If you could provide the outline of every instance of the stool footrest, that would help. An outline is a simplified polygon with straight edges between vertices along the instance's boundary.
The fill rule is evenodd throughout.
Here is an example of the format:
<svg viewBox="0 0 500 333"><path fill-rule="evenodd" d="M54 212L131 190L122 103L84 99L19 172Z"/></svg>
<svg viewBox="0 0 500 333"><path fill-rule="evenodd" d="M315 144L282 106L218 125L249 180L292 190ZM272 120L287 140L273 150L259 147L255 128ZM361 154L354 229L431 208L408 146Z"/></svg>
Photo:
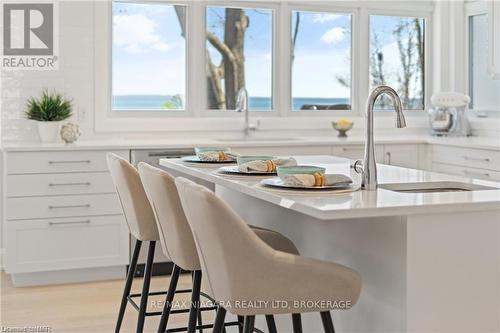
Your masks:
<svg viewBox="0 0 500 333"><path fill-rule="evenodd" d="M137 298L143 295L139 293L134 293L127 296L127 300L132 306L135 310L139 311L139 305L132 298ZM173 309L169 312L172 314L189 313L191 309L188 308L184 309ZM200 307L198 311L213 311L218 308L215 306L209 306L205 307ZM148 296L164 295L168 293L165 291L159 291L155 292L148 292ZM162 311L156 311L152 312L146 312L144 316L158 316L162 314ZM192 289L181 289L175 291L175 294L188 293L192 292ZM214 304L215 302L210 296L203 292L200 292L200 296L204 297L210 301Z"/></svg>

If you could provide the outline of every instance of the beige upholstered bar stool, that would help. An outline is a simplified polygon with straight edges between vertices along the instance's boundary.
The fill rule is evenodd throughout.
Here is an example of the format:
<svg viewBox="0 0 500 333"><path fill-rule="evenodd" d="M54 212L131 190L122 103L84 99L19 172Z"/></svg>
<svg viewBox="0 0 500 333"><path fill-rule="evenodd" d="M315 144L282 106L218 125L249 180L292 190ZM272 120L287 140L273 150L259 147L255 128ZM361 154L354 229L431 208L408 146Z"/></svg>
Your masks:
<svg viewBox="0 0 500 333"><path fill-rule="evenodd" d="M225 307L219 308L214 326L214 333L221 333L226 310L235 315L245 316L244 333L253 332L255 315L268 315L289 313L296 314L308 312L320 312L325 332L329 333L334 332L330 311L342 304L355 305L361 292L361 279L359 274L350 268L334 263L317 260L275 250L262 241L230 207L208 190L184 178L176 178L176 183L184 211L192 230L200 259L202 268L208 287L207 293ZM294 333L303 332L300 321L295 315L293 322ZM275 306L277 301L284 302L287 306ZM271 332L276 332L274 326Z"/></svg>
<svg viewBox="0 0 500 333"><path fill-rule="evenodd" d="M151 278L156 241L159 240L159 236L154 215L143 188L138 172L135 167L126 160L113 153L108 153L106 157L109 169L123 210L124 216L130 232L137 240L132 256L128 271L118 317L115 329L115 333L119 333L127 304L131 300L131 296L130 292L140 252L142 242L149 242L149 246L144 275L143 285L139 310L136 333L142 333L145 319Z"/></svg>
<svg viewBox="0 0 500 333"><path fill-rule="evenodd" d="M139 163L138 168L143 185L154 212L156 219L163 251L174 263L174 267L158 331L160 333L165 331L178 278L181 269L194 272L192 300L192 308L188 324L188 332L194 332L197 316L199 309L195 306L199 303L201 283L201 266L192 232L184 214L175 183L174 177L165 171L151 166L145 163ZM254 228L252 232L256 233L258 237L270 246L281 251L293 253L299 253L291 241L277 232L261 228Z"/></svg>

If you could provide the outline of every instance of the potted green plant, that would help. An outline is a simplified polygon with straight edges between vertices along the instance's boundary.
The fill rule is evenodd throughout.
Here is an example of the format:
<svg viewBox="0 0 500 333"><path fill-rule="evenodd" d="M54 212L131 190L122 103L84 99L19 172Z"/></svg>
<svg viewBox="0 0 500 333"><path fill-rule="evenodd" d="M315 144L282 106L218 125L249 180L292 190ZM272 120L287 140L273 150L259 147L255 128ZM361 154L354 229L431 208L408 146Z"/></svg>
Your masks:
<svg viewBox="0 0 500 333"><path fill-rule="evenodd" d="M62 94L55 92L50 93L46 88L39 99L32 97L28 99L27 103L26 118L37 121L38 131L40 138L42 142L55 142L57 141L62 121L72 116L72 101L64 98Z"/></svg>

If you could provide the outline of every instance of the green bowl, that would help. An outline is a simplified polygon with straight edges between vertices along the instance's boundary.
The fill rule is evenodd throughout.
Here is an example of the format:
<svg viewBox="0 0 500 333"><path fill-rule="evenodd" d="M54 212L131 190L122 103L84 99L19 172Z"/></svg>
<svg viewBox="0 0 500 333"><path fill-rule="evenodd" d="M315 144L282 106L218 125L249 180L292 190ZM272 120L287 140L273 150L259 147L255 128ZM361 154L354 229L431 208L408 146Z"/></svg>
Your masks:
<svg viewBox="0 0 500 333"><path fill-rule="evenodd" d="M307 166L303 165L305 166L282 166L277 168L277 172L279 177L282 178L287 175L300 174L310 174L319 173L324 174L326 171L326 169L322 167L311 166Z"/></svg>
<svg viewBox="0 0 500 333"><path fill-rule="evenodd" d="M197 156L199 153L208 152L229 152L230 150L229 148L225 147L195 147L195 152Z"/></svg>
<svg viewBox="0 0 500 333"><path fill-rule="evenodd" d="M267 156L251 155L240 155L242 156L237 156L237 164L239 165L253 161L258 160L271 160L275 158L276 157L271 156Z"/></svg>

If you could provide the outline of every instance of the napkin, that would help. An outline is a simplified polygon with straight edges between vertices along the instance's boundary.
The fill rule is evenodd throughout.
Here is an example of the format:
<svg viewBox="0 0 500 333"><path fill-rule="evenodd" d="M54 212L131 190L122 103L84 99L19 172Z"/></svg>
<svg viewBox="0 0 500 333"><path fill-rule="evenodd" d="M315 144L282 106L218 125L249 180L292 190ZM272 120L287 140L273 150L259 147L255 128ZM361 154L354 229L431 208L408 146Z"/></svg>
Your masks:
<svg viewBox="0 0 500 333"><path fill-rule="evenodd" d="M238 170L241 172L275 172L278 166L296 166L297 162L294 158L290 157L291 158L284 158L280 159L278 158L270 160L255 160L238 165Z"/></svg>
<svg viewBox="0 0 500 333"><path fill-rule="evenodd" d="M352 179L346 175L340 174L323 174L318 172L313 174L288 174L283 176L282 180L285 185L294 186L307 187L324 186L343 185L347 185L352 183Z"/></svg>
<svg viewBox="0 0 500 333"><path fill-rule="evenodd" d="M220 151L206 151L202 152L199 152L197 155L201 162L202 161L208 162L227 161L232 161L236 160L236 155L228 152Z"/></svg>

